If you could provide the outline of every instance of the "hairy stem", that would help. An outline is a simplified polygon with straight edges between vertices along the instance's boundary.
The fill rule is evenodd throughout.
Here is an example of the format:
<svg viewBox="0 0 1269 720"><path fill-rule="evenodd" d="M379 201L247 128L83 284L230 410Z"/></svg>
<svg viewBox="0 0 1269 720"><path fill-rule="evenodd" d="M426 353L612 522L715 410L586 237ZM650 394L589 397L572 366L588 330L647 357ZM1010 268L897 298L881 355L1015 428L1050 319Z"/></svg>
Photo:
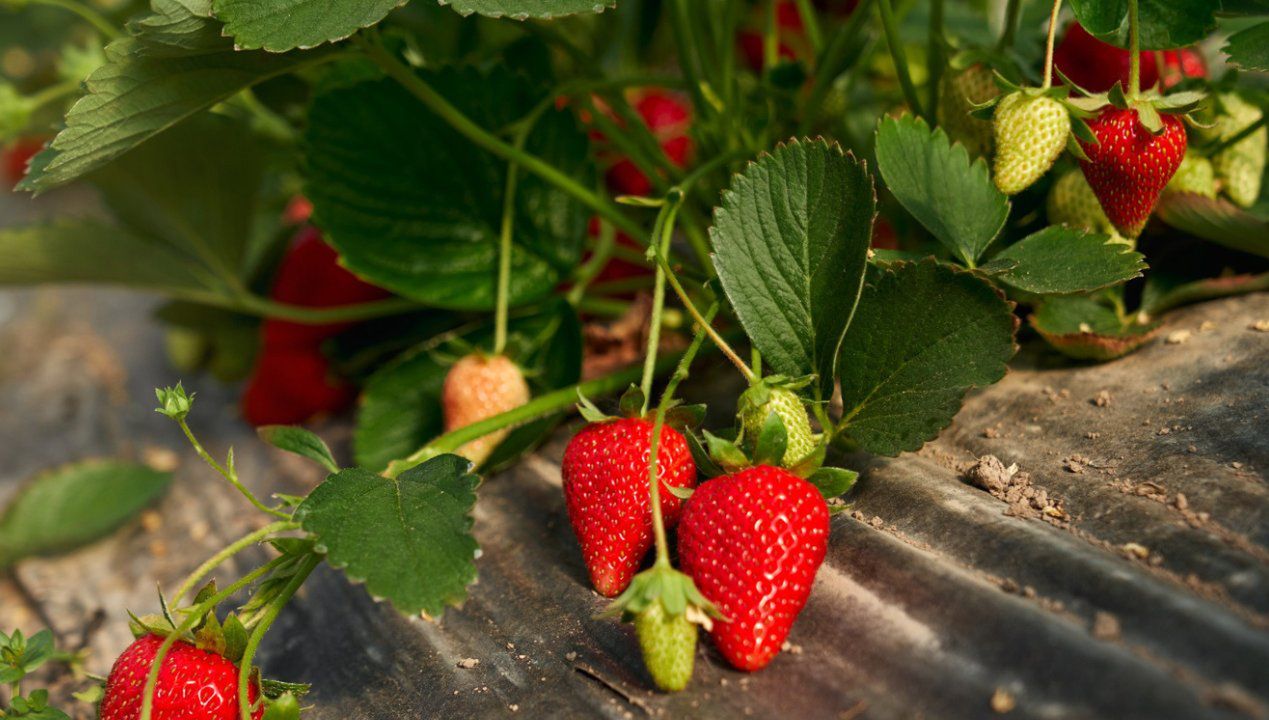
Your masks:
<svg viewBox="0 0 1269 720"><path fill-rule="evenodd" d="M1130 44L1129 99L1136 99L1140 92L1140 59L1139 36L1138 5L1137 0L1128 0L1128 11Z"/></svg>
<svg viewBox="0 0 1269 720"><path fill-rule="evenodd" d="M896 67L896 72L904 95L914 114L921 116L931 123L934 122L922 108L915 86L912 81L907 58L904 50L891 0L877 0L884 31L891 54Z"/></svg>
<svg viewBox="0 0 1269 720"><path fill-rule="evenodd" d="M665 273L666 278L696 323L704 328L711 340L719 349L733 364L749 382L753 382L756 378L753 372L740 357L703 316L694 304L665 258L658 253L657 261Z"/></svg>
<svg viewBox="0 0 1269 720"><path fill-rule="evenodd" d="M291 521L278 521L246 535L226 547L211 557L190 573L179 587L175 595L170 598L170 604L175 605L214 569L227 560L243 550L262 541L272 534L297 529L300 525Z"/></svg>
<svg viewBox="0 0 1269 720"><path fill-rule="evenodd" d="M294 575L271 603L254 628L247 642L239 665L238 688L239 718L252 718L252 709L249 693L253 659L264 636L283 608L311 573L321 561L322 557L314 553L309 555L302 563Z"/></svg>
<svg viewBox="0 0 1269 720"><path fill-rule="evenodd" d="M512 242L516 209L515 199L517 190L518 164L513 160L508 163L505 184L499 242L499 263L496 290L494 355L501 355L505 349L507 337L509 291L511 268ZM530 122L523 125L518 129L513 146L517 151L522 151L528 134L534 123Z"/></svg>
<svg viewBox="0 0 1269 720"><path fill-rule="evenodd" d="M289 514L265 505L249 490L238 479L236 471L231 467L226 467L217 462L205 449L195 436L184 418L177 419L177 421L188 440L205 463L221 475L253 505L265 513L287 520L291 519Z"/></svg>
<svg viewBox="0 0 1269 720"><path fill-rule="evenodd" d="M1047 90L1052 86L1053 68L1053 59L1058 18L1062 0L1054 0L1050 16L1048 32L1046 44L1046 50L1044 68L1044 76L1042 88Z"/></svg>
<svg viewBox="0 0 1269 720"><path fill-rule="evenodd" d="M640 387L643 395L643 403L640 413L646 413L652 389L661 334L661 325L665 294L665 275L659 264L656 271L649 330L644 361L643 373ZM653 242L658 244L654 251L658 254L668 255L676 216L684 198L683 192L677 188L673 188L667 196L657 219L653 236Z"/></svg>

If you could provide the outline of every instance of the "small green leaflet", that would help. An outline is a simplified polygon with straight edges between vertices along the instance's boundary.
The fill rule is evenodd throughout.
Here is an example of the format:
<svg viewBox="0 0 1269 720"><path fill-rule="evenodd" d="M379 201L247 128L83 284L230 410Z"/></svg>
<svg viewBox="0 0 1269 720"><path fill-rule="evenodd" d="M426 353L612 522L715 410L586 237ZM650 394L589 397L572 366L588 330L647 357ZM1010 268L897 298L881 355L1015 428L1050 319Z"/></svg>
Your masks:
<svg viewBox="0 0 1269 720"><path fill-rule="evenodd" d="M312 432L300 427L279 425L261 426L256 430L260 438L274 447L308 458L320 464L332 473L340 470L328 446L322 439Z"/></svg>
<svg viewBox="0 0 1269 720"><path fill-rule="evenodd" d="M759 158L734 179L716 211L712 237L717 270L724 289L749 337L762 353L764 360L776 371L793 377L817 373L822 394L830 394L838 347L854 312L862 286L876 201L873 183L864 164L826 141L792 141Z"/></svg>
<svg viewBox="0 0 1269 720"><path fill-rule="evenodd" d="M446 453L390 479L361 468L344 469L317 487L296 510L295 518L316 538L316 550L325 554L331 566L343 569L350 579L363 582L374 597L389 600L401 613L438 617L446 606L457 604L466 597L466 586L476 579L475 559L478 546L471 532L478 476L471 474L469 461Z"/></svg>
<svg viewBox="0 0 1269 720"><path fill-rule="evenodd" d="M1240 31L1230 36L1222 52L1229 56L1231 63L1247 70L1255 70L1263 72L1269 72L1269 22L1263 22Z"/></svg>
<svg viewBox="0 0 1269 720"><path fill-rule="evenodd" d="M225 23L224 33L234 39L235 46L240 49L263 49L272 52L283 52L299 48L311 48L321 44L346 38L358 30L378 23L393 9L405 4L407 0L213 0L214 15Z"/></svg>
<svg viewBox="0 0 1269 720"><path fill-rule="evenodd" d="M461 14L466 15L474 13L491 17L510 17L517 20L536 19L546 19L581 13L597 13L616 5L616 0L441 0L441 5L448 5Z"/></svg>
<svg viewBox="0 0 1269 720"><path fill-rule="evenodd" d="M991 284L970 272L930 260L915 263L899 262L870 270L869 280L844 341L838 368L844 410L839 431L867 451L885 456L915 450L951 423L968 389L990 385L1004 376L1007 362L1015 353L1014 332L1017 324L1010 305Z"/></svg>
<svg viewBox="0 0 1269 720"><path fill-rule="evenodd" d="M138 35L117 40L105 48L106 63L85 80L88 93L73 105L65 117L65 126L49 146L32 160L31 171L18 187L38 193L60 186L104 165L158 133L254 84L298 68L314 58L311 54L294 53L284 56L234 51L230 41L219 36L220 23L200 17L179 0L153 0L154 14L131 25Z"/></svg>
<svg viewBox="0 0 1269 720"><path fill-rule="evenodd" d="M172 478L170 473L157 471L146 466L114 460L90 460L55 469L37 477L15 497L0 517L0 569L24 557L68 551L104 536L122 525L163 493Z"/></svg>
<svg viewBox="0 0 1269 720"><path fill-rule="evenodd" d="M1222 4L1211 0L1138 0L1140 50L1161 50L1183 47L1198 42L1216 29L1215 12ZM1071 0L1070 4L1079 23L1092 34L1104 41L1125 49L1129 47L1128 0Z"/></svg>
<svg viewBox="0 0 1269 720"><path fill-rule="evenodd" d="M1051 226L1027 237L998 253L981 270L1007 285L1022 291L1039 294L1071 294L1092 291L1119 284L1140 276L1145 268L1144 256L1125 244L1109 242L1107 235L1061 226Z"/></svg>
<svg viewBox="0 0 1269 720"><path fill-rule="evenodd" d="M469 142L393 80L383 79L332 88L314 98L305 139L306 194L314 204L314 222L323 228L349 268L378 285L427 304L451 309L488 310L494 308L499 235L507 164ZM547 296L580 259L589 213L577 200L535 176L521 171L517 193L510 290L511 305L521 305ZM544 96L534 84L502 66L484 72L468 67L421 72L423 78L470 119L488 129L503 128L527 114ZM525 149L587 186L594 182L587 137L567 111L546 110L527 139Z"/></svg>
<svg viewBox="0 0 1269 720"><path fill-rule="evenodd" d="M889 189L909 213L967 265L974 265L1002 228L1008 216L1009 202L993 183L986 162L980 159L971 163L968 153L961 144L952 144L942 129L931 131L923 120L906 115L898 119L886 117L880 122L876 135L876 151L879 170Z"/></svg>

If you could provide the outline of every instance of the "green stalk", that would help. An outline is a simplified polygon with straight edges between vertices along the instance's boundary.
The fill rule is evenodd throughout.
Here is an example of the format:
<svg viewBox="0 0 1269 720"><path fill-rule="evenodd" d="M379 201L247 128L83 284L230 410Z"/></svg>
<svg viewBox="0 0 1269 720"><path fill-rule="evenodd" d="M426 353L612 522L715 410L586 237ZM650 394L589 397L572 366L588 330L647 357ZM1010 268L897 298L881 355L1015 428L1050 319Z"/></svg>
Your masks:
<svg viewBox="0 0 1269 720"><path fill-rule="evenodd" d="M945 59L943 55L943 38L944 0L931 0L928 34L928 65L929 69L928 90L928 105L931 115L929 119L932 127L936 127L941 77L945 68Z"/></svg>
<svg viewBox="0 0 1269 720"><path fill-rule="evenodd" d="M1245 139L1265 126L1269 120L1269 116L1263 116L1228 138L1219 142L1206 151L1206 155L1210 157L1214 156Z"/></svg>
<svg viewBox="0 0 1269 720"><path fill-rule="evenodd" d="M494 354L501 355L505 350L507 335L510 275L511 270L512 240L516 210L515 200L517 188L518 166L515 161L509 161L506 174L499 244L499 263L496 290ZM519 128L513 146L517 151L522 151L529 131L535 123L528 123Z"/></svg>
<svg viewBox="0 0 1269 720"><path fill-rule="evenodd" d="M226 547L203 563L190 574L179 587L175 595L170 598L170 604L174 606L199 582L205 578L212 570L231 557L250 546L255 545L274 533L297 529L299 524L289 521L278 521L246 535Z"/></svg>
<svg viewBox="0 0 1269 720"><path fill-rule="evenodd" d="M659 264L656 271L649 331L645 354L643 373L640 386L643 396L642 414L647 412L648 404L651 394L661 333L661 325L665 294L665 275ZM660 255L668 254L673 234L675 219L684 198L683 192L675 187L667 195L656 222L652 240L659 245L654 251Z"/></svg>
<svg viewBox="0 0 1269 720"><path fill-rule="evenodd" d="M1138 5L1137 0L1128 0L1128 11L1130 42L1129 100L1134 100L1140 95L1140 59L1139 36Z"/></svg>
<svg viewBox="0 0 1269 720"><path fill-rule="evenodd" d="M763 51L763 73L770 71L778 62L779 56L779 43L777 23L777 0L767 0L764 16Z"/></svg>
<svg viewBox="0 0 1269 720"><path fill-rule="evenodd" d="M622 212L616 205L540 158L517 148L496 136L470 119L412 70L376 42L359 34L354 36L366 56L455 130L478 146L508 162L513 162L578 200L634 238L646 238L643 229Z"/></svg>
<svg viewBox="0 0 1269 720"><path fill-rule="evenodd" d="M870 11L869 4L874 0L861 0L851 17L834 35L821 55L817 58L815 72L811 89L803 106L801 118L796 135L806 135L817 120L824 99L836 79L842 72L851 52L857 49L859 36L866 24Z"/></svg>
<svg viewBox="0 0 1269 720"><path fill-rule="evenodd" d="M74 0L28 0L33 4L62 8L79 16L90 24L110 41L122 37L122 32L97 11L85 4Z"/></svg>
<svg viewBox="0 0 1269 720"><path fill-rule="evenodd" d="M304 324L326 324L367 320L411 312L425 306L417 301L405 298L394 298L371 302L323 308L317 308L286 304L256 295L247 295L234 298L221 297L218 301L205 298L202 302L252 315L272 318Z"/></svg>
<svg viewBox="0 0 1269 720"><path fill-rule="evenodd" d="M714 303L705 314L706 323L697 327L692 342L682 356L676 369L662 393L657 409L650 441L649 466L650 507L652 515L656 548L656 565L665 568L671 567L666 530L659 500L660 489L658 460L660 440L666 414L673 400L674 394L679 384L688 376L690 367L701 347L709 327L719 307L718 303Z"/></svg>
<svg viewBox="0 0 1269 720"><path fill-rule="evenodd" d="M244 650L244 654L240 661L238 683L239 718L252 718L252 710L249 696L250 680L253 660L264 635L287 603L311 573L321 561L322 557L316 554L310 554L303 562L289 581L272 602L252 631Z"/></svg>
<svg viewBox="0 0 1269 720"><path fill-rule="evenodd" d="M712 115L712 106L706 101L702 90L699 66L700 58L691 30L691 21L686 4L689 0L670 0L670 23L678 51L679 64L693 99L693 103L701 117Z"/></svg>
<svg viewBox="0 0 1269 720"><path fill-rule="evenodd" d="M205 462L228 481L253 505L267 514L289 521L291 517L288 513L266 506L249 490L238 479L236 471L231 467L227 468L219 464L204 448L195 436L184 418L178 418L177 421L183 432L198 454Z"/></svg>
<svg viewBox="0 0 1269 720"><path fill-rule="evenodd" d="M1008 0L1005 13L1005 17L1000 39L997 45L997 50L1002 52L1012 46L1014 39L1020 15L1021 5L1021 0Z"/></svg>
<svg viewBox="0 0 1269 720"><path fill-rule="evenodd" d="M1053 66L1053 59L1058 18L1062 0L1054 0L1051 12L1046 45L1046 50L1044 72L1044 78L1042 88L1046 90L1052 86Z"/></svg>
<svg viewBox="0 0 1269 720"><path fill-rule="evenodd" d="M712 341L750 383L756 381L756 376L740 357L703 316L692 301L664 256L658 253L656 260L665 273L666 278L696 323L704 328Z"/></svg>
<svg viewBox="0 0 1269 720"><path fill-rule="evenodd" d="M805 29L807 37L811 44L813 53L818 56L822 48L822 37L817 14L811 0L796 0L800 18Z"/></svg>
<svg viewBox="0 0 1269 720"><path fill-rule="evenodd" d="M598 241L592 251L591 257L582 265L575 276L574 285L566 296L569 303L576 306L582 299L588 289L606 265L612 256L615 243L615 230L609 222L600 221Z"/></svg>
<svg viewBox="0 0 1269 720"><path fill-rule="evenodd" d="M212 611L223 601L272 570L285 559L280 557L263 565L244 576L234 583L190 609L187 618L171 633L167 636L156 652L143 691L143 701L140 720L151 720L156 686L162 664L168 652L174 643L194 626L207 612Z"/></svg>
<svg viewBox="0 0 1269 720"><path fill-rule="evenodd" d="M884 31L903 93L914 114L921 116L929 122L934 122L923 110L917 92L910 75L909 66L899 33L891 0L877 0Z"/></svg>

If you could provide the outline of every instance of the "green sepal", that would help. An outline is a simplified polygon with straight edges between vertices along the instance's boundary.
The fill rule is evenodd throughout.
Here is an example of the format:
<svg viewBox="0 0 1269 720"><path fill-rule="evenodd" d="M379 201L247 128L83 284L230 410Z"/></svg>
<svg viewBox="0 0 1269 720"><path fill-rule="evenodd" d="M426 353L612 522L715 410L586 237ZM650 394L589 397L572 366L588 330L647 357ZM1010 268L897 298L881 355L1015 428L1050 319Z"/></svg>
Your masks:
<svg viewBox="0 0 1269 720"><path fill-rule="evenodd" d="M587 421L593 423L601 423L613 419L604 413L588 398L578 389L577 394L578 398L577 409L580 415Z"/></svg>
<svg viewBox="0 0 1269 720"><path fill-rule="evenodd" d="M706 430L703 433L710 457L725 472L731 472L751 465L749 459L736 443L716 436Z"/></svg>
<svg viewBox="0 0 1269 720"><path fill-rule="evenodd" d="M194 643L199 649L219 655L225 656L227 644L221 624L216 617L214 611L210 611L202 619L194 630Z"/></svg>
<svg viewBox="0 0 1269 720"><path fill-rule="evenodd" d="M1110 89L1107 94L1107 99L1110 104L1119 109L1128 109L1131 105L1120 83L1116 82Z"/></svg>
<svg viewBox="0 0 1269 720"><path fill-rule="evenodd" d="M268 544L283 555L297 556L306 555L314 550L315 542L311 537L279 537L268 539Z"/></svg>
<svg viewBox="0 0 1269 720"><path fill-rule="evenodd" d="M703 422L707 412L707 406L703 404L695 404L691 405L676 405L668 410L665 415L664 423L670 427L682 432L698 428Z"/></svg>
<svg viewBox="0 0 1269 720"><path fill-rule="evenodd" d="M808 478L820 469L825 459L829 443L827 437L821 433L820 440L812 451L805 457L798 460L792 465L787 468L789 472L803 479Z"/></svg>
<svg viewBox="0 0 1269 720"><path fill-rule="evenodd" d="M80 701L90 705L96 705L104 698L105 687L104 683L94 683L84 690L73 692L71 695Z"/></svg>
<svg viewBox="0 0 1269 720"><path fill-rule="evenodd" d="M1090 162L1090 158L1074 135L1067 136L1067 150L1077 159L1084 162Z"/></svg>
<svg viewBox="0 0 1269 720"><path fill-rule="evenodd" d="M175 628L163 615L151 614L138 617L128 609L129 623L129 628L135 638L139 639L149 634L153 634L165 637L173 632Z"/></svg>
<svg viewBox="0 0 1269 720"><path fill-rule="evenodd" d="M820 468L806 479L817 488L825 499L835 498L848 492L854 485L858 478L858 472L846 469L826 466Z"/></svg>
<svg viewBox="0 0 1269 720"><path fill-rule="evenodd" d="M694 433L689 432L685 434L699 477L710 478L724 474L724 470L714 461L709 452L702 443L700 438ZM672 493L674 488L670 487Z"/></svg>
<svg viewBox="0 0 1269 720"><path fill-rule="evenodd" d="M1053 68L1062 85L1075 89L1082 97L1091 97L1097 94L1091 92L1076 83L1063 73L1059 67L1055 64Z"/></svg>
<svg viewBox="0 0 1269 720"><path fill-rule="evenodd" d="M602 611L596 618L611 618L620 617L628 623L654 603L660 603L669 615L687 615L689 619L708 628L711 619L724 620L724 616L696 587L691 577L667 565L655 565L635 576L629 587Z"/></svg>
<svg viewBox="0 0 1269 720"><path fill-rule="evenodd" d="M646 399L641 389L637 385L631 384L629 388L623 393L619 400L619 411L621 416L629 418L638 417L644 413Z"/></svg>
<svg viewBox="0 0 1269 720"><path fill-rule="evenodd" d="M300 706L296 697L287 691L275 699L267 700L262 720L300 720Z"/></svg>
<svg viewBox="0 0 1269 720"><path fill-rule="evenodd" d="M758 437L754 443L753 464L781 466L788 443L787 430L782 419L774 412L769 412L763 423Z"/></svg>
<svg viewBox="0 0 1269 720"><path fill-rule="evenodd" d="M271 497L280 501L282 507L289 508L294 508L301 504L306 497L302 496L282 493L273 493Z"/></svg>
<svg viewBox="0 0 1269 720"><path fill-rule="evenodd" d="M179 380L175 387L156 388L155 393L159 406L155 411L177 421L183 420L191 410L195 394L187 394Z"/></svg>
<svg viewBox="0 0 1269 720"><path fill-rule="evenodd" d="M993 71L993 78L998 88L1002 91L1002 95L1016 92L1022 89L1019 85L1011 81L998 71Z"/></svg>
<svg viewBox="0 0 1269 720"><path fill-rule="evenodd" d="M1135 104L1135 109L1137 113L1138 122L1153 135L1158 135L1162 133L1164 129L1162 119L1158 112L1153 105L1147 102L1140 102Z"/></svg>
<svg viewBox="0 0 1269 720"><path fill-rule="evenodd" d="M224 648L223 655L236 665L240 663L244 654L249 635L246 629L235 613L229 613L221 625L223 636Z"/></svg>
<svg viewBox="0 0 1269 720"><path fill-rule="evenodd" d="M311 689L311 685L306 683L293 683L269 679L261 678L258 681L262 693L266 698L275 699L281 698L284 694L290 694L296 697L302 697L308 693Z"/></svg>
<svg viewBox="0 0 1269 720"><path fill-rule="evenodd" d="M691 498L695 491L695 488L691 487L675 486L665 486L662 489L668 492L681 500L687 500Z"/></svg>
<svg viewBox="0 0 1269 720"><path fill-rule="evenodd" d="M1205 92L1192 90L1174 93L1162 96L1152 100L1153 105L1159 112L1182 114L1191 112L1198 109L1207 100L1208 96Z"/></svg>
<svg viewBox="0 0 1269 720"><path fill-rule="evenodd" d="M1100 144L1100 141L1083 118L1076 117L1072 117L1071 126L1071 134L1080 141L1093 144Z"/></svg>

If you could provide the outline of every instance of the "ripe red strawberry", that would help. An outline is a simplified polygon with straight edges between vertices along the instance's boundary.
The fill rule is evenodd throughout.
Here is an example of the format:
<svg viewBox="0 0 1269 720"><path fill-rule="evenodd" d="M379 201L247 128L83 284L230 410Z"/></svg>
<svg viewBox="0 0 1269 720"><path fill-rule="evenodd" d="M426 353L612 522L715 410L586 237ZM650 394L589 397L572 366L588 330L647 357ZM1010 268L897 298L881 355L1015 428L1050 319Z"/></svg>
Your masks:
<svg viewBox="0 0 1269 720"><path fill-rule="evenodd" d="M1054 66L1076 84L1090 92L1096 93L1108 91L1117 81L1124 87L1128 87L1130 52L1098 40L1077 23L1072 23L1054 52ZM1159 64L1163 65L1163 88L1171 87L1187 77L1207 77L1207 69L1202 57L1193 49L1163 51L1159 59L1153 51L1142 51L1140 65L1140 84L1143 89L1154 86L1160 79Z"/></svg>
<svg viewBox="0 0 1269 720"><path fill-rule="evenodd" d="M660 89L647 89L634 101L634 108L657 140L669 160L679 167L687 166L693 150L693 143L688 133L692 120L690 107L678 96ZM619 158L607 171L606 180L610 189L617 193L633 195L646 195L652 192L651 182L629 158Z"/></svg>
<svg viewBox="0 0 1269 720"><path fill-rule="evenodd" d="M828 507L816 487L783 469L759 465L703 483L688 502L678 532L681 565L705 597L715 604L727 621L715 623L710 635L729 663L744 671L758 670L768 664L780 650L795 619L807 601L816 572L826 555L829 524Z"/></svg>
<svg viewBox="0 0 1269 720"><path fill-rule="evenodd" d="M238 668L229 660L217 654L199 649L187 642L176 641L165 656L155 689L151 720L236 720L240 719L238 699ZM154 634L148 634L133 642L116 660L109 675L99 710L100 720L138 720L141 716L144 690L149 672L163 638ZM260 693L254 683L249 690L249 699L254 703ZM256 720L263 716L263 707L251 716Z"/></svg>
<svg viewBox="0 0 1269 720"><path fill-rule="evenodd" d="M10 189L24 177L30 159L42 149L46 139L39 137L27 137L17 139L7 146L0 149L0 156L4 160L0 165L3 169L3 177L6 189Z"/></svg>
<svg viewBox="0 0 1269 720"><path fill-rule="evenodd" d="M333 376L329 362L321 350L322 343L347 328L349 323L309 325L268 318L263 325L260 352L242 399L244 417L254 425L300 423L321 412L336 412L345 408L355 399L355 387ZM337 263L338 255L322 238L320 231L310 225L299 231L280 265L271 293L273 299L283 303L308 307L328 307L362 303L385 298L388 293L359 279Z"/></svg>
<svg viewBox="0 0 1269 720"><path fill-rule="evenodd" d="M649 455L653 422L642 418L623 418L590 424L573 437L565 451L562 464L563 485L569 517L580 544L594 587L604 597L613 597L625 590L654 541L649 493ZM686 439L677 431L667 426L662 428L658 452L658 472L662 485L659 495L662 514L667 528L678 522L682 501L668 491L666 487L695 487L696 471Z"/></svg>
<svg viewBox="0 0 1269 720"><path fill-rule="evenodd" d="M474 353L462 358L450 368L443 385L441 399L445 430L449 432L524 405L529 401L531 393L523 374L517 365L506 356ZM479 467L493 450L509 434L509 429L502 429L467 443L456 450L456 454L466 457Z"/></svg>
<svg viewBox="0 0 1269 720"><path fill-rule="evenodd" d="M1098 143L1080 142L1089 160L1081 162L1083 172L1107 216L1117 229L1126 237L1134 238L1139 235L1151 213L1161 192L1181 164L1188 143L1182 119L1173 115L1162 115L1163 132L1155 136L1139 122L1137 110L1108 107L1088 123Z"/></svg>

